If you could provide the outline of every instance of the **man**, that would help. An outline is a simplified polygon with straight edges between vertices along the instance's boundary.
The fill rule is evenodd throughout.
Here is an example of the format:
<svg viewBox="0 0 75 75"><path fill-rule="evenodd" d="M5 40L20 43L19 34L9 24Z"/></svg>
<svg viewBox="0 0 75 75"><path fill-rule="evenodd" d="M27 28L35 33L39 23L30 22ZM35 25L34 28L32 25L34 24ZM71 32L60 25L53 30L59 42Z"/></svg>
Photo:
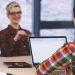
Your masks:
<svg viewBox="0 0 75 75"><path fill-rule="evenodd" d="M20 25L19 24L21 18L21 14L22 14L21 8L19 4L15 2L12 2L8 4L6 8L8 19L9 17L10 23L8 26L8 27L1 31L0 35L1 43L1 52L2 56L16 56L20 55L18 56L23 55L30 55L29 45L28 42L28 38L29 36L33 36L33 34L29 31L25 29L22 29Z"/></svg>
<svg viewBox="0 0 75 75"><path fill-rule="evenodd" d="M58 50L57 49L57 53L56 51L53 55L43 62L37 67L36 74L34 75L41 75L51 73L55 70L59 68L60 67L64 66L66 69L66 74L64 75L72 75L71 66L70 67L71 64L72 56L75 56L75 42L72 42L65 44L63 47ZM73 12L74 10L74 23L75 21L75 6Z"/></svg>

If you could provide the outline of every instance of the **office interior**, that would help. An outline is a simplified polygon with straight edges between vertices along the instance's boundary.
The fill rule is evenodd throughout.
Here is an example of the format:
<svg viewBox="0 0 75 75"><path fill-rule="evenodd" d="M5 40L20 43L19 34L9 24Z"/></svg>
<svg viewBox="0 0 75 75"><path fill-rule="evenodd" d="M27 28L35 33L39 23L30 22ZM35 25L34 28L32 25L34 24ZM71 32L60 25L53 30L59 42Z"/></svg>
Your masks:
<svg viewBox="0 0 75 75"><path fill-rule="evenodd" d="M22 13L23 11L22 18L21 23L20 23L22 27L29 30L36 36L66 36L68 41L68 42L72 42L75 41L75 29L73 19L73 6L75 5L75 1L73 0L66 0L68 1L62 0L7 0L9 1L4 0L0 0L1 1L0 4L0 9L3 11L0 11L0 30L1 30L8 26L9 22L9 21L6 14L6 10L5 8L8 3L12 1L17 1L22 7ZM5 18L5 23L4 21Z"/></svg>
<svg viewBox="0 0 75 75"><path fill-rule="evenodd" d="M68 42L72 42L75 41L74 34L75 33L73 19L73 7L75 3L74 0L67 0L69 1L61 0L51 0L53 1L47 0L21 0L23 1L19 0L20 1L16 0L12 0L12 1L16 1L17 2L21 5L22 11L22 18L20 23L21 27L22 27L29 30L36 36L66 36L68 40ZM6 6L10 1L11 3L11 0L5 1L6 0L2 0L0 4L0 10L1 8L0 17L0 30L1 30L7 27L9 23L8 16L7 18L6 11ZM5 23L4 21L5 18Z"/></svg>

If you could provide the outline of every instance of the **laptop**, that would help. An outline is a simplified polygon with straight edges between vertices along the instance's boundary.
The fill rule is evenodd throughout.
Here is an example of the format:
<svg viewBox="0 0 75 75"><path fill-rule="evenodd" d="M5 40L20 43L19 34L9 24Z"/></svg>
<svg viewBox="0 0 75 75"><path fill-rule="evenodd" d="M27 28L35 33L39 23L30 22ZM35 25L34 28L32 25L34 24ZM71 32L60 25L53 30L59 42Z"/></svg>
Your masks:
<svg viewBox="0 0 75 75"><path fill-rule="evenodd" d="M66 43L67 43L67 39L66 36L48 36L50 37L45 36L41 36L39 37L29 37L29 42L30 50L32 57L32 62L34 67L35 67L39 64L43 62L43 61L47 59L51 56L53 55L51 54L53 54Z"/></svg>

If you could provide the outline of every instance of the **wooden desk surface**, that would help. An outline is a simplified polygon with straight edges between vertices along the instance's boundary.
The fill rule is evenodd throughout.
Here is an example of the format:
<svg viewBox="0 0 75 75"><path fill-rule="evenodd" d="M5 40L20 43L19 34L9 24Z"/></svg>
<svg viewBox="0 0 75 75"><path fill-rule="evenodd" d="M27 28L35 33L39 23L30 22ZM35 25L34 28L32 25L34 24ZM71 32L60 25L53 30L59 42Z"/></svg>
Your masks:
<svg viewBox="0 0 75 75"><path fill-rule="evenodd" d="M35 75L36 69L34 67L30 68L7 68L4 64L3 66L3 62L24 62L24 61L29 63L32 64L32 60L31 56L17 56L19 57L15 56L17 57L0 57L0 72L4 72L13 74L14 75ZM52 73L53 74L59 73L58 74L61 72L62 73L65 71L63 70L57 70ZM51 75L51 74L50 73L50 75Z"/></svg>

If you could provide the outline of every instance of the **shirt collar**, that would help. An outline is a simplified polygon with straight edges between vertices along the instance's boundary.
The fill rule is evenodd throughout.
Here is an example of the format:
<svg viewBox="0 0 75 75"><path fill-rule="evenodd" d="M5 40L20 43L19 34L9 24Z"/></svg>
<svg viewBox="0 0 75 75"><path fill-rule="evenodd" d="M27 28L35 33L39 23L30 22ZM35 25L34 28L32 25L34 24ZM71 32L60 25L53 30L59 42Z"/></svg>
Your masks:
<svg viewBox="0 0 75 75"><path fill-rule="evenodd" d="M10 33L17 33L17 31L22 29L19 25L19 29L18 30L13 28L11 25L8 25L8 30L9 28Z"/></svg>

